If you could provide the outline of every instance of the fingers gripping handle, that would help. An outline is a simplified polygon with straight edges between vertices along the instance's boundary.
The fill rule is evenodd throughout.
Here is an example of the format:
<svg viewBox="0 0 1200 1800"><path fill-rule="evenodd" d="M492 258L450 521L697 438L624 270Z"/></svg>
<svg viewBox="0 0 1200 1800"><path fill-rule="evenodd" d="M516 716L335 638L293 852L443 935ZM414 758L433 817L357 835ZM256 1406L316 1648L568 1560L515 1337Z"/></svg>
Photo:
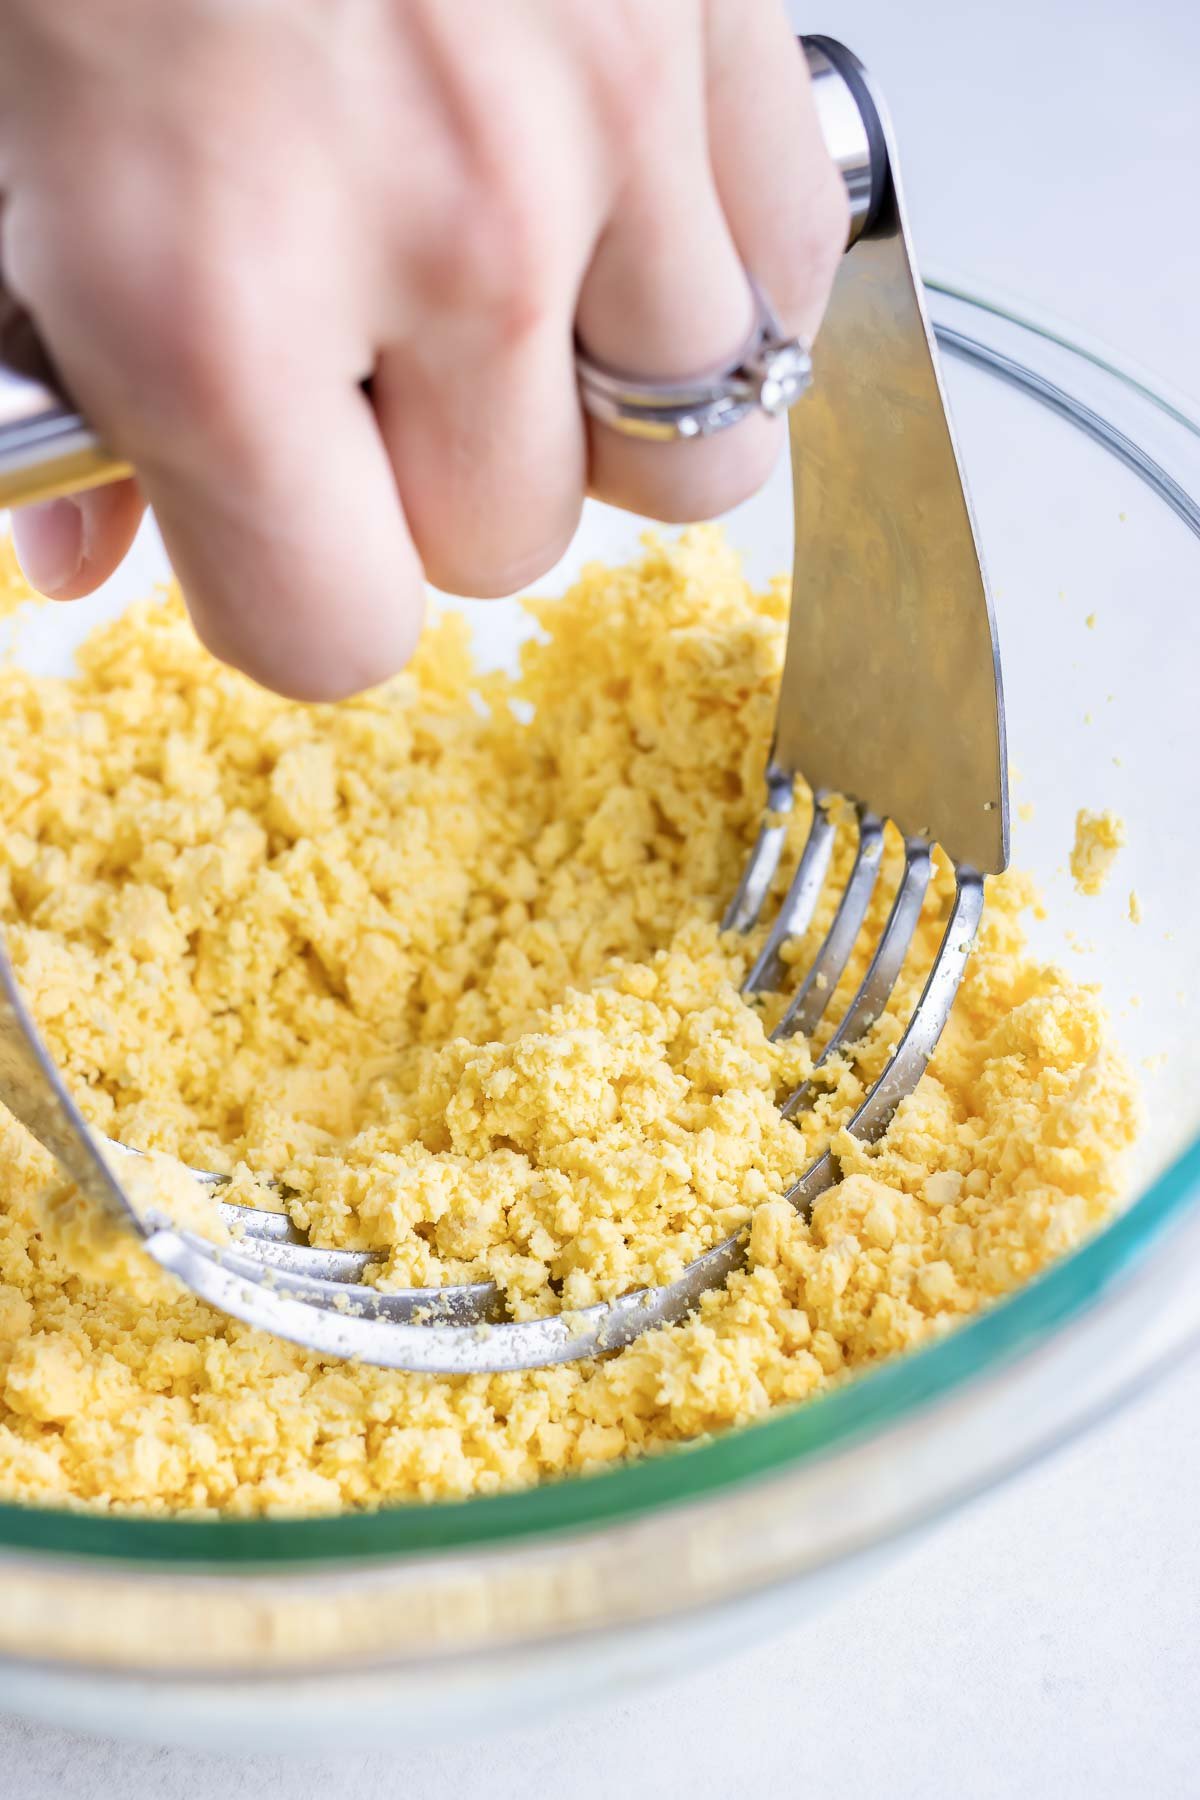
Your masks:
<svg viewBox="0 0 1200 1800"><path fill-rule="evenodd" d="M0 328L0 506L17 506L120 479L131 472L128 466L108 452L59 387L25 317L11 310ZM812 77L814 97L826 146L846 184L851 213L850 244L869 231L882 208L888 180L888 160L881 124L865 72L855 56L837 41L816 35L800 40Z"/></svg>

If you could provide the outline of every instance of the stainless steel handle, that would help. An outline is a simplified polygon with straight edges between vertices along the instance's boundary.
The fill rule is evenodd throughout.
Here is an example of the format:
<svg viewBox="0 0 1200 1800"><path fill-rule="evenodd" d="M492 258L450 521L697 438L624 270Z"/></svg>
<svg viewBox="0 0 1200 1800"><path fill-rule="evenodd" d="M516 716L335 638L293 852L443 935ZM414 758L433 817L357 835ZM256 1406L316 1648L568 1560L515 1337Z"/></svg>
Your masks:
<svg viewBox="0 0 1200 1800"><path fill-rule="evenodd" d="M884 126L870 89L869 78L857 57L838 41L824 36L806 36L799 40L808 64L814 100L826 148L845 182L850 208L850 225L847 248L872 230L883 210L889 179L888 153Z"/></svg>
<svg viewBox="0 0 1200 1800"><path fill-rule="evenodd" d="M31 342L28 321L16 321L0 337L0 506L16 506L113 481L130 474L129 466L110 454L47 371L45 358ZM862 67L850 51L833 39L817 36L800 40L812 75L814 95L825 143L846 184L851 210L850 244L869 231L881 210L889 179L885 139ZM25 338L18 347L14 330Z"/></svg>
<svg viewBox="0 0 1200 1800"><path fill-rule="evenodd" d="M0 336L0 506L21 505L116 480L130 473L129 467L106 451L90 427L58 387L27 318L8 307Z"/></svg>

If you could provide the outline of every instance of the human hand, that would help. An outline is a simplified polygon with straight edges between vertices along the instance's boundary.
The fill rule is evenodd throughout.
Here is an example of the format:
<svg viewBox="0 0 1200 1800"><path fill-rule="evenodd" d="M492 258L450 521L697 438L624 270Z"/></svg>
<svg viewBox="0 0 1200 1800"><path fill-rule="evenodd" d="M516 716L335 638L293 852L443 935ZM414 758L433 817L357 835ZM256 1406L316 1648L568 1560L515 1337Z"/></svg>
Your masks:
<svg viewBox="0 0 1200 1800"><path fill-rule="evenodd" d="M420 631L424 577L457 594L509 594L545 572L569 544L585 492L664 520L712 516L761 486L780 444L782 423L758 414L717 437L675 445L634 441L582 415L574 368L574 332L596 359L636 376L679 378L727 359L745 340L754 313L744 270L755 273L788 334L815 335L847 233L845 192L822 144L804 65L779 0L626 0L452 0L6 0L0 11L0 175L4 284L32 316L70 392L112 452L136 468L134 481L30 508L16 518L17 547L32 582L57 599L88 594L119 565L149 501L201 636L214 653L281 693L331 699L380 681L407 661Z"/></svg>

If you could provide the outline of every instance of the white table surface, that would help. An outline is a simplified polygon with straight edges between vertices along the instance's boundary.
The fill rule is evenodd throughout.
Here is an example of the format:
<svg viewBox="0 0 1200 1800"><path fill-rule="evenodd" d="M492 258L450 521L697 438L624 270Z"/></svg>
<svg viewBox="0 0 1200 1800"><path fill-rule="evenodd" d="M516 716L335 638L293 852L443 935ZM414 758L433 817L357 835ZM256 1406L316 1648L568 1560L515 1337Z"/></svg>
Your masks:
<svg viewBox="0 0 1200 1800"><path fill-rule="evenodd" d="M950 1521L812 1627L634 1701L484 1742L458 1742L443 1751L244 1761L129 1746L0 1718L0 1795L18 1800L408 1800L554 1794L557 1800L597 1797L868 1796L1119 1800L1136 1792L1167 1800L1200 1794L1200 1370L1192 1365L1107 1427ZM904 149L908 191L924 258L1032 298L1128 351L1200 396L1200 355L1196 343L1196 92L1200 69L1200 9L1195 0L1145 0L1135 9L1110 0L908 0L831 0L794 9L798 24L843 36L885 82Z"/></svg>

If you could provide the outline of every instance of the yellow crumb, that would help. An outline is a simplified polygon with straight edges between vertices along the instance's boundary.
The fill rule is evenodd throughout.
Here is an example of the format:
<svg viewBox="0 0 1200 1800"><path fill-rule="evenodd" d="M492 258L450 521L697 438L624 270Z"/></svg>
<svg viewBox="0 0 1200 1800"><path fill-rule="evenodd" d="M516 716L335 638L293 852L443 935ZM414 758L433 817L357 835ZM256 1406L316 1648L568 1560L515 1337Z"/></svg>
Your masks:
<svg viewBox="0 0 1200 1800"><path fill-rule="evenodd" d="M1035 815L1035 808L1033 803L1027 801L1020 804L1017 809L1019 818L1024 822L1031 822Z"/></svg>
<svg viewBox="0 0 1200 1800"><path fill-rule="evenodd" d="M168 1225L199 1234L218 1243L231 1243L231 1235L209 1191L180 1160L157 1150L135 1155L115 1146L105 1146L103 1153L137 1214L144 1222Z"/></svg>
<svg viewBox="0 0 1200 1800"><path fill-rule="evenodd" d="M1088 629L1094 629L1097 621L1097 616L1095 612L1091 612L1086 618L1085 623Z"/></svg>
<svg viewBox="0 0 1200 1800"><path fill-rule="evenodd" d="M10 617L23 605L31 601L41 603L43 598L30 585L20 567L11 537L0 534L0 620Z"/></svg>
<svg viewBox="0 0 1200 1800"><path fill-rule="evenodd" d="M1139 925L1143 922L1144 915L1142 903L1137 890L1131 890L1128 902L1128 917L1130 922Z"/></svg>
<svg viewBox="0 0 1200 1800"><path fill-rule="evenodd" d="M942 928L953 877L940 862L909 967L866 1042L823 1066L816 1104L793 1126L777 1110L827 1038L770 1040L784 1000L749 1005L738 987L763 938L722 935L717 926L756 830L786 628L786 585L752 593L719 534L705 527L618 569L591 567L565 598L531 604L542 633L525 647L519 678L476 675L458 615L431 626L412 669L385 688L332 708L283 702L209 659L175 598L141 606L91 637L70 680L9 671L0 680L0 916L20 979L53 1053L93 1125L159 1157L143 1173L155 1206L195 1208L198 1193L173 1159L232 1173L231 1196L253 1198L254 1173L280 1177L314 1242L378 1250L385 1285L497 1276L515 1316L576 1307L671 1275L738 1225L749 1224L749 1264L687 1320L598 1363L471 1378L420 1376L325 1361L215 1313L105 1232L33 1140L0 1113L0 1496L26 1501L140 1511L309 1512L493 1492L655 1451L815 1395L852 1372L929 1340L1032 1276L1099 1226L1120 1196L1120 1156L1137 1129L1137 1095L1094 990L1028 954L1020 918L1035 896L1016 874L992 880L979 941L931 1068L877 1146L861 1146L841 1128L893 1050ZM891 831L864 945L830 998L829 1021L842 1013L897 890L904 845ZM842 1175L805 1220L780 1195L831 1138ZM833 875L844 882L855 844L841 825ZM793 856L811 815L803 802L789 824ZM832 885L812 930L829 925Z"/></svg>
<svg viewBox="0 0 1200 1800"><path fill-rule="evenodd" d="M1075 838L1070 857L1070 869L1077 891L1084 895L1095 896L1101 892L1109 876L1117 854L1127 841L1124 821L1109 810L1099 813L1081 809L1076 816Z"/></svg>

